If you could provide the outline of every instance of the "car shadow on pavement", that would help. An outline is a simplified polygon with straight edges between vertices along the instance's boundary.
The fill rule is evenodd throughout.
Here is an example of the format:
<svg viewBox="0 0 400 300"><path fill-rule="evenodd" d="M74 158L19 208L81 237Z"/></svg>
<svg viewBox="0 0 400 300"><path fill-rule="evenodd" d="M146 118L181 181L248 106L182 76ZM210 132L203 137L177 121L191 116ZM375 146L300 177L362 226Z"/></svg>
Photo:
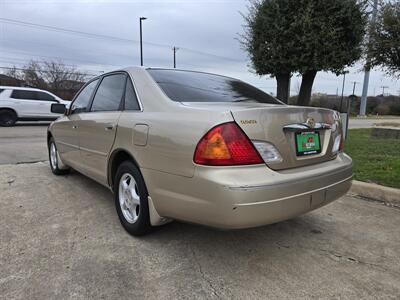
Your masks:
<svg viewBox="0 0 400 300"><path fill-rule="evenodd" d="M175 220L170 223L160 226L154 227L151 233L147 235L139 237L131 237L132 239L152 243L162 243L177 237L199 240L204 239L211 239L223 245L228 245L230 241L244 243L245 247L253 247L249 243L252 239L259 240L261 236L268 237L265 241L273 242L279 247L288 248L286 240L299 234L304 236L305 233L311 237L323 233L320 227L324 221L312 212L289 220L254 228L233 230L224 230ZM85 176L73 170L68 176L77 179L88 188L88 193L90 193L90 189L103 190L105 197L109 199L110 210L110 216L117 220L119 219L115 211L113 195L110 190ZM100 198L87 199L93 201L101 201ZM124 230L122 226L118 229L128 235ZM279 244L282 240L282 245Z"/></svg>

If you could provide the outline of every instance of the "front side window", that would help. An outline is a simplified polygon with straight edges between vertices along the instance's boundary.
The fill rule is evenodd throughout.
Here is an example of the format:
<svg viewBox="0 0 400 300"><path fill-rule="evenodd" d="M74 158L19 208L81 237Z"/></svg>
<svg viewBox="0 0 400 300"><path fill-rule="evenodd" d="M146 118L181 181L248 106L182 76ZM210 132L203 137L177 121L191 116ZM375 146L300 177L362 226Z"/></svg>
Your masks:
<svg viewBox="0 0 400 300"><path fill-rule="evenodd" d="M88 105L90 101L95 88L96 88L99 79L96 79L88 84L79 94L76 98L72 104L71 108L71 112L74 113L86 112Z"/></svg>
<svg viewBox="0 0 400 300"><path fill-rule="evenodd" d="M115 111L119 110L121 103L122 97L124 93L126 76L125 74L116 74L114 75L109 75L103 78L95 95L92 106L91 111Z"/></svg>
<svg viewBox="0 0 400 300"><path fill-rule="evenodd" d="M41 92L37 91L36 94L37 92L37 100L50 101L57 102L59 101L56 101L54 97L49 94L45 93L46 92Z"/></svg>
<svg viewBox="0 0 400 300"><path fill-rule="evenodd" d="M149 69L147 70L163 91L171 100L179 102L241 102L246 101L250 102L274 104L283 104L280 101L259 89L251 85L239 80L223 76L212 74L197 72L173 70L155 69Z"/></svg>
<svg viewBox="0 0 400 300"><path fill-rule="evenodd" d="M125 110L140 110L140 108L136 94L132 83L130 79L128 77L127 81L125 95Z"/></svg>

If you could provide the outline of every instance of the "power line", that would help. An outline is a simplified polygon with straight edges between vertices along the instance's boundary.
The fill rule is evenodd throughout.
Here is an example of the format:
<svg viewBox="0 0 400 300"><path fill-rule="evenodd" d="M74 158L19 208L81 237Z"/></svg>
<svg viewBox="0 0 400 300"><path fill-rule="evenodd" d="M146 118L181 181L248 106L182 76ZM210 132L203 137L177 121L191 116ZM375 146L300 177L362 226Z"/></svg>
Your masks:
<svg viewBox="0 0 400 300"><path fill-rule="evenodd" d="M120 67L120 65L111 64L107 63L100 63L95 61L72 58L64 57L53 56L43 55L38 54L29 52L28 51L16 50L8 51L10 50L6 50L2 52L4 52L13 53L11 54L20 53L25 56L29 56L30 57L35 56L43 58L47 58L61 60L72 61L79 62L87 64L102 66L105 66Z"/></svg>
<svg viewBox="0 0 400 300"><path fill-rule="evenodd" d="M75 30L58 27L39 24L12 19L4 18L0 18L0 22L5 23L6 23L28 27L41 29L49 31L60 32L72 34L85 36L85 37L105 39L119 41L127 42L131 43L132 42L139 43L139 41L135 40L128 39L99 34L91 33Z"/></svg>
<svg viewBox="0 0 400 300"><path fill-rule="evenodd" d="M0 61L2 62L9 63L15 65L22 65L26 66L28 64L33 61L35 63L46 65L47 62L43 60L29 60L17 58L4 57L0 57ZM102 70L93 70L87 69L85 68L86 71L91 72L104 73L104 71ZM62 62L61 63L62 65L68 67L77 68L77 66L75 65L66 64ZM15 62L15 60L19 61L21 62Z"/></svg>
<svg viewBox="0 0 400 300"><path fill-rule="evenodd" d="M97 74L82 73L74 72L64 72L56 71L44 70L40 70L40 72L49 73L66 74L73 74L85 76L97 76ZM0 69L12 70L25 71L33 71L35 70L25 68L21 68L7 67L1 67L0 65Z"/></svg>
<svg viewBox="0 0 400 300"><path fill-rule="evenodd" d="M46 25L17 20L15 19L4 18L0 18L0 22L15 25L27 27L56 32L60 32L75 35L79 35L91 38L98 39L118 41L122 42L135 43L139 43L139 41L137 40L123 38L107 35L91 33L88 32L53 26ZM185 47L181 47L182 50L185 51L207 56L228 60L232 61L243 62L242 60L210 53L189 48ZM158 47L166 47L170 48L171 46L169 45L150 42L142 42L145 44Z"/></svg>

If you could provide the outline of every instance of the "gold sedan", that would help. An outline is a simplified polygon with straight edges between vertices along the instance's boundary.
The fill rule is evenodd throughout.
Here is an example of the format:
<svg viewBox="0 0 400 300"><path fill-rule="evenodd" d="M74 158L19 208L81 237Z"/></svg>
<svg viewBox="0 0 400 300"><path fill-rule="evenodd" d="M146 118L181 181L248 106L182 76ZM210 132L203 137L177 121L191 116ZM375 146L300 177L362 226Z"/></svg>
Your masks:
<svg viewBox="0 0 400 300"><path fill-rule="evenodd" d="M327 204L345 194L351 186L352 172L352 159L343 152L344 142L339 114L332 110L317 108L288 106L260 90L239 80L214 74L189 71L134 67L108 73L91 80L80 90L68 108L61 104L53 104L52 111L65 114L50 125L48 131L48 145L51 170L56 175L64 174L72 168L113 190L118 215L123 227L133 235L146 234L151 228L175 219L220 228L248 228L272 223L291 218Z"/></svg>

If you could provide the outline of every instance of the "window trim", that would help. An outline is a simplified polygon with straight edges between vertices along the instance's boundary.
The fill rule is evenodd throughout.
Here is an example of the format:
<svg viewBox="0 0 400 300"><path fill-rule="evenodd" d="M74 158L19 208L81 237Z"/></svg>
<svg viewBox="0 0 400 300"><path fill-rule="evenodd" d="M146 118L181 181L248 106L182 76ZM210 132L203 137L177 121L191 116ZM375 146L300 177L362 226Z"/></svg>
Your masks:
<svg viewBox="0 0 400 300"><path fill-rule="evenodd" d="M88 104L85 111L82 111L76 114L85 113L89 112L88 111L88 107L91 103L96 92L100 82L101 82L101 76L98 76L90 80L85 84L81 87L81 88L76 94L72 100L69 107L68 113L67 115L69 116L73 114L72 107L74 103L83 90L91 83L94 81L98 80L98 81L92 94L90 97Z"/></svg>
<svg viewBox="0 0 400 300"><path fill-rule="evenodd" d="M71 101L70 107L72 107L74 102L76 99L80 94L84 88L92 82L96 80L99 80L91 96L88 106L86 110L79 113L93 113L91 109L95 94L97 93L97 90L100 84L104 77L111 75L120 73L124 73L125 74L127 79L130 79L133 86L134 92L136 96L140 109L138 110L125 110L123 106L122 109L117 110L119 111L136 112L143 112L144 110L143 105L136 86L135 80L134 80L129 72L125 70L117 70L119 71L114 71L97 76L88 81L87 83L82 86L80 90L76 93L74 97ZM125 103L124 98L125 98L126 86L126 81L125 83L125 87L122 100L124 100L120 102ZM71 110L69 110L68 115L71 115ZM101 111L104 112L115 112L113 111Z"/></svg>
<svg viewBox="0 0 400 300"><path fill-rule="evenodd" d="M128 75L126 78L125 87L122 104L122 111L134 112L138 112L138 111L142 112L143 110L141 103L141 102L138 97L138 93L137 93L135 85L129 74ZM128 83L128 79L131 83L133 88L133 91L136 97L136 100L138 104L139 108L137 109L125 109L126 91Z"/></svg>
<svg viewBox="0 0 400 300"><path fill-rule="evenodd" d="M102 74L101 79L97 85L94 92L92 96L89 104L89 108L86 112L90 113L103 112L111 112L122 111L121 106L123 102L126 88L126 79L127 75L126 72L118 71L114 71L116 72L111 72L103 75ZM125 76L124 88L120 101L119 105L117 110L111 110L93 111L92 110L91 111L95 96L97 93L98 89L105 77L116 75L118 75L119 74L124 74Z"/></svg>

